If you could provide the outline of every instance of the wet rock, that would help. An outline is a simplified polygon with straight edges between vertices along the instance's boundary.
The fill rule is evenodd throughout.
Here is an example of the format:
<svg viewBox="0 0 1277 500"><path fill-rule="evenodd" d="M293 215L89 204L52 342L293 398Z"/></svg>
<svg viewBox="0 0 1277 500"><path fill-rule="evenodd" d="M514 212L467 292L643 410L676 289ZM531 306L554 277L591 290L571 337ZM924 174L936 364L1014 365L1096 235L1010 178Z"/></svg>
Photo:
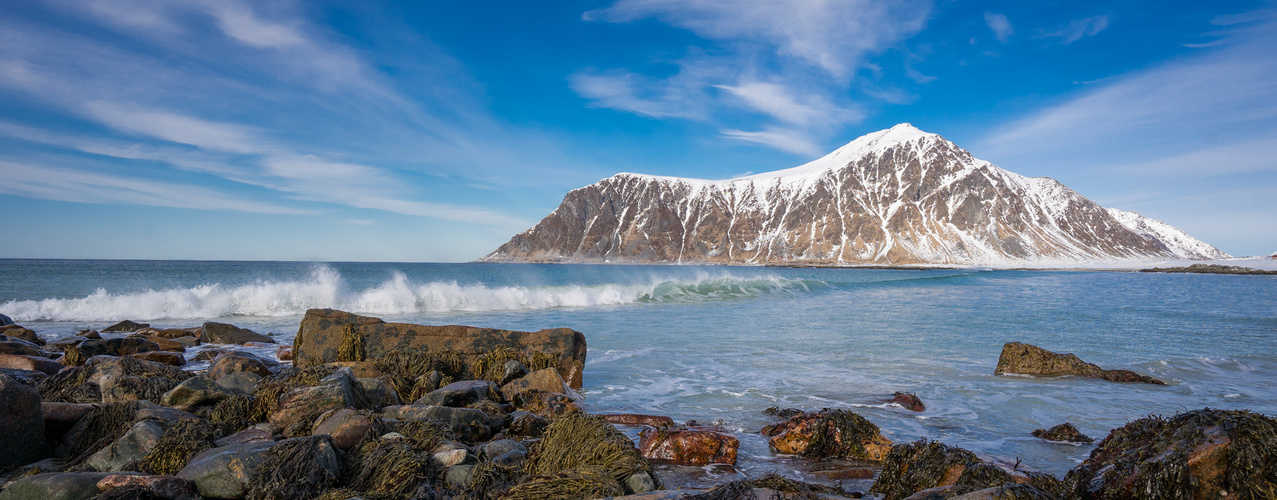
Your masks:
<svg viewBox="0 0 1277 500"><path fill-rule="evenodd" d="M14 323L11 318L3 314L0 314L0 326L14 325Z"/></svg>
<svg viewBox="0 0 1277 500"><path fill-rule="evenodd" d="M8 325L0 327L0 333L11 339L16 339L26 341L38 346L44 346L46 342L33 331L18 325Z"/></svg>
<svg viewBox="0 0 1277 500"><path fill-rule="evenodd" d="M914 393L909 393L895 392L890 403L898 404L908 410L916 412L921 412L925 411L925 406L921 400Z"/></svg>
<svg viewBox="0 0 1277 500"><path fill-rule="evenodd" d="M625 479L624 486L627 491L636 494L641 494L651 492L656 490L656 484L651 475L644 471L640 471L632 474Z"/></svg>
<svg viewBox="0 0 1277 500"><path fill-rule="evenodd" d="M995 375L1014 374L1044 377L1076 376L1122 382L1137 382L1161 385L1166 385L1163 381L1126 370L1105 370L1096 365L1083 361L1075 355L1070 353L1063 354L1055 353L1039 347L1018 342L1008 342L1004 346L995 371Z"/></svg>
<svg viewBox="0 0 1277 500"><path fill-rule="evenodd" d="M257 385L264 377L256 373L244 371L246 372L231 373L218 378L215 382L218 386L233 393L240 394L252 394Z"/></svg>
<svg viewBox="0 0 1277 500"><path fill-rule="evenodd" d="M135 423L127 432L114 442L90 456L84 463L95 470L115 472L122 470L129 463L140 460L153 450L167 428L159 423L144 420Z"/></svg>
<svg viewBox="0 0 1277 500"><path fill-rule="evenodd" d="M201 497L217 499L236 499L244 496L255 471L267 460L270 448L277 443L273 441L256 441L210 449L195 456L176 476L192 482Z"/></svg>
<svg viewBox="0 0 1277 500"><path fill-rule="evenodd" d="M1059 500L1059 496L1042 490L1028 484L1012 484L988 488L951 497L954 500Z"/></svg>
<svg viewBox="0 0 1277 500"><path fill-rule="evenodd" d="M566 328L524 332L460 326L431 326L396 323L386 323L379 319L328 309L308 310L297 335L294 352L296 366L307 367L337 361L344 341L352 346L351 353L363 351L363 359L344 359L348 361L374 360L392 353L404 353L454 351L468 362L495 349L508 348L530 355L535 351L558 357L557 368L562 378L573 388L580 388L586 352L585 335Z"/></svg>
<svg viewBox="0 0 1277 500"><path fill-rule="evenodd" d="M791 417L784 422L766 427L762 430L762 434L769 437L769 446L779 453L800 455L810 458L851 458L868 461L880 461L889 453L892 445L891 441L882 436L877 426L855 413L847 410L825 409L818 412L805 413Z"/></svg>
<svg viewBox="0 0 1277 500"><path fill-rule="evenodd" d="M528 411L547 419L553 419L569 414L581 412L579 405L572 399L566 395L554 393L548 393L537 391L525 391L515 396L512 400L516 408Z"/></svg>
<svg viewBox="0 0 1277 500"><path fill-rule="evenodd" d="M482 380L471 380L455 382L430 392L413 403L413 404L455 407L464 407L473 403L486 400L499 400L500 398L496 385L491 382Z"/></svg>
<svg viewBox="0 0 1277 500"><path fill-rule="evenodd" d="M103 338L97 330L88 329L79 331L76 335L85 339L99 340Z"/></svg>
<svg viewBox="0 0 1277 500"><path fill-rule="evenodd" d="M57 472L37 474L19 479L0 492L0 500L87 500L101 493L97 485L100 480L114 473L100 472Z"/></svg>
<svg viewBox="0 0 1277 500"><path fill-rule="evenodd" d="M37 461L49 456L50 451L44 439L45 433L45 425L39 391L6 375L0 375L0 471Z"/></svg>
<svg viewBox="0 0 1277 500"><path fill-rule="evenodd" d="M532 373L501 386L501 392L508 400L519 394L528 391L539 391L549 393L570 394L574 393L567 385L554 368L547 368Z"/></svg>
<svg viewBox="0 0 1277 500"><path fill-rule="evenodd" d="M149 328L150 324L139 323L129 320L125 320L100 330L101 332L114 333L126 333L135 332L142 329Z"/></svg>
<svg viewBox="0 0 1277 500"><path fill-rule="evenodd" d="M502 366L502 376L499 385L503 385L512 381L523 377L528 374L528 370L522 363L517 360L509 360Z"/></svg>
<svg viewBox="0 0 1277 500"><path fill-rule="evenodd" d="M164 406L173 407L185 411L192 411L201 406L208 406L213 405L231 396L232 392L220 386L206 376L195 376L184 381L163 395L159 403Z"/></svg>
<svg viewBox="0 0 1277 500"><path fill-rule="evenodd" d="M380 369L376 367L375 363L365 361L359 362L352 361L348 362L335 362L323 364L325 366L330 366L338 368L349 368L354 376L358 378L375 378L383 375Z"/></svg>
<svg viewBox="0 0 1277 500"><path fill-rule="evenodd" d="M464 489L468 486L472 478L473 465L455 465L448 468L445 473L445 480L447 484L455 488Z"/></svg>
<svg viewBox="0 0 1277 500"><path fill-rule="evenodd" d="M265 360L247 352L233 351L220 354L212 360L206 372L211 379L216 380L233 373L250 372L264 377L270 375L270 371Z"/></svg>
<svg viewBox="0 0 1277 500"><path fill-rule="evenodd" d="M451 449L432 454L432 460L439 466L445 468L451 467L455 465L463 464L469 456L468 450L463 449Z"/></svg>
<svg viewBox="0 0 1277 500"><path fill-rule="evenodd" d="M177 343L187 349L196 347L202 344L196 337L190 336L182 336L171 339L172 341Z"/></svg>
<svg viewBox="0 0 1277 500"><path fill-rule="evenodd" d="M128 338L140 338L154 342L164 351L179 352L185 352L185 345L182 343L175 340L156 336L151 336L139 334L134 334L127 337Z"/></svg>
<svg viewBox="0 0 1277 500"><path fill-rule="evenodd" d="M1180 414L1170 418L1150 417L1137 420L1111 432L1091 453L1089 458L1067 474L1064 481L1069 495L1084 498L1230 498L1242 492L1277 492L1277 419L1251 412L1204 409Z"/></svg>
<svg viewBox="0 0 1277 500"><path fill-rule="evenodd" d="M610 423L618 425L644 425L658 428L675 425L675 423L670 417L638 414L602 414L600 415Z"/></svg>
<svg viewBox="0 0 1277 500"><path fill-rule="evenodd" d="M490 436L492 431L489 426L490 420L489 416L481 410L466 408L457 408L428 405L403 405L399 406L389 406L383 409L383 415L387 418L407 420L437 419L449 426L457 435L461 439L468 442L479 442L484 441Z"/></svg>
<svg viewBox="0 0 1277 500"><path fill-rule="evenodd" d="M142 359L171 366L184 366L186 363L185 357L179 352L159 351L152 351L143 353L133 354L128 356L138 359Z"/></svg>
<svg viewBox="0 0 1277 500"><path fill-rule="evenodd" d="M210 361L222 354L232 352L236 352L229 349L220 348L222 349L215 348L213 349L206 349L199 352L191 359L196 362L203 361Z"/></svg>
<svg viewBox="0 0 1277 500"><path fill-rule="evenodd" d="M87 359L98 355L121 356L138 353L163 350L154 342L141 338L134 338L87 340L80 343L77 348L82 356Z"/></svg>
<svg viewBox="0 0 1277 500"><path fill-rule="evenodd" d="M275 441L271 431L265 429L255 428L250 428L222 438L215 441L215 446L220 447L248 443L266 441Z"/></svg>
<svg viewBox="0 0 1277 500"><path fill-rule="evenodd" d="M876 475L874 469L867 467L842 467L840 468L811 471L811 474L830 480L835 481L864 480L871 479Z"/></svg>
<svg viewBox="0 0 1277 500"><path fill-rule="evenodd" d="M187 337L200 338L200 327L192 328L178 329L180 328L164 329L148 328L140 329L134 332L142 335L159 337L169 339L177 339L183 337Z"/></svg>
<svg viewBox="0 0 1277 500"><path fill-rule="evenodd" d="M251 342L256 342L266 344L273 344L276 342L270 337L253 331L228 324L213 322L205 322L202 328L202 337L205 342L224 344L231 344L240 345Z"/></svg>
<svg viewBox="0 0 1277 500"><path fill-rule="evenodd" d="M782 408L774 406L763 410L764 414L773 416L782 419L787 419L805 413L803 410L794 408Z"/></svg>
<svg viewBox="0 0 1277 500"><path fill-rule="evenodd" d="M7 368L0 368L0 375L7 376L25 385L34 386L49 377L46 373L38 371L24 370L19 370Z"/></svg>
<svg viewBox="0 0 1277 500"><path fill-rule="evenodd" d="M511 436L537 437L541 435L550 421L528 411L519 410L510 414L510 422L506 430Z"/></svg>
<svg viewBox="0 0 1277 500"><path fill-rule="evenodd" d="M527 454L527 448L517 441L509 439L499 439L482 444L475 447L480 460L490 460L503 455L512 451L518 451Z"/></svg>
<svg viewBox="0 0 1277 500"><path fill-rule="evenodd" d="M291 436L309 434L315 418L326 411L347 408L361 408L366 403L357 397L354 380L349 369L341 369L321 379L319 385L296 388L280 398L279 409L269 416L269 423L285 430L285 435Z"/></svg>
<svg viewBox="0 0 1277 500"><path fill-rule="evenodd" d="M703 465L715 463L735 465L740 441L729 434L702 428L680 429L663 427L644 429L640 434L639 448L645 458L662 460L685 465Z"/></svg>
<svg viewBox="0 0 1277 500"><path fill-rule="evenodd" d="M293 358L293 345L284 345L279 347L276 351L276 357L281 361L291 361Z"/></svg>
<svg viewBox="0 0 1277 500"><path fill-rule="evenodd" d="M356 380L363 390L369 401L371 408L378 409L388 405L398 405L402 403L394 388L377 378L357 378Z"/></svg>
<svg viewBox="0 0 1277 500"><path fill-rule="evenodd" d="M18 339L10 339L5 341L0 341L0 354L19 355L41 357L47 357L47 353L43 351L37 346L29 342Z"/></svg>
<svg viewBox="0 0 1277 500"><path fill-rule="evenodd" d="M50 422L67 423L73 423L77 422L100 405L92 404L57 402L41 402L42 411L46 424Z"/></svg>
<svg viewBox="0 0 1277 500"><path fill-rule="evenodd" d="M35 356L15 354L0 354L0 368L28 371L38 371L48 375L54 375L66 367L58 362L54 361L42 356Z"/></svg>
<svg viewBox="0 0 1277 500"><path fill-rule="evenodd" d="M143 489L161 498L168 499L184 499L193 498L194 491L193 486L189 481L172 476L160 475L151 475L147 476L128 474L113 474L105 477L97 483L98 489L104 492L119 488L138 488Z"/></svg>
<svg viewBox="0 0 1277 500"><path fill-rule="evenodd" d="M1052 476L1040 474L1008 471L995 464L986 463L970 451L924 439L917 442L893 446L890 453L882 462L883 467L869 492L883 494L887 500L934 498L949 498L986 489L1023 483L1046 495L1058 495L1062 490L1062 484ZM1040 498L1031 496L1024 498Z"/></svg>
<svg viewBox="0 0 1277 500"><path fill-rule="evenodd" d="M1050 441L1077 443L1090 443L1095 440L1083 434L1074 426L1070 423L1066 422L1065 423L1054 426L1049 429L1038 429L1033 431L1032 435L1039 438Z"/></svg>
<svg viewBox="0 0 1277 500"><path fill-rule="evenodd" d="M327 435L332 437L335 445L342 450L350 450L362 439L372 425L372 421L366 416L354 410L348 409L340 409L321 415L312 431L312 435Z"/></svg>

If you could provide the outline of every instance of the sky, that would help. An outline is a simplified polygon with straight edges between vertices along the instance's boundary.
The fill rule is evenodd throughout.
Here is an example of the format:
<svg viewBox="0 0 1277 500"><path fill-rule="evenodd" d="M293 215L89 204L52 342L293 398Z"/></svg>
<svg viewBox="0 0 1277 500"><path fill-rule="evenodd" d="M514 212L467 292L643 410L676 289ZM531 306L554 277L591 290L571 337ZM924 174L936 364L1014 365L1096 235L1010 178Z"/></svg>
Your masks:
<svg viewBox="0 0 1277 500"><path fill-rule="evenodd" d="M794 167L866 134L904 122L945 137L979 157L1021 175L1052 177L1099 203L1163 220L1233 255L1268 255L1277 247L1277 2L844 0L630 0L534 2L368 2L197 0L30 0L0 4L0 258L66 258L457 262L478 259L555 209L566 192L621 172L719 179Z"/></svg>

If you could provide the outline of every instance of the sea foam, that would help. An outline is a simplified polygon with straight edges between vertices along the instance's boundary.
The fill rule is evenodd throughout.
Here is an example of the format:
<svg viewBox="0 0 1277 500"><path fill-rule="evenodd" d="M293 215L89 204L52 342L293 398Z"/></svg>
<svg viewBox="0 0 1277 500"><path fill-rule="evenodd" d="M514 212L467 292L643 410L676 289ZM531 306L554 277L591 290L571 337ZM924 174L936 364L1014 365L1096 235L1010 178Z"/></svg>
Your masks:
<svg viewBox="0 0 1277 500"><path fill-rule="evenodd" d="M13 300L0 305L0 311L17 321L113 321L123 318L138 320L182 319L202 319L234 316L279 317L300 316L309 308L334 308L368 315L397 315L442 312L465 312L535 310L554 308L612 306L640 303L662 303L745 299L778 292L797 293L828 286L824 283L764 276L746 278L706 274L690 279L665 280L657 278L642 282L540 286L493 286L446 281L414 282L402 272L394 272L387 281L362 289L352 289L339 272L327 266L317 266L308 279L293 281L262 281L232 286L216 284L125 293L112 292L102 288L83 298L52 298L37 300Z"/></svg>

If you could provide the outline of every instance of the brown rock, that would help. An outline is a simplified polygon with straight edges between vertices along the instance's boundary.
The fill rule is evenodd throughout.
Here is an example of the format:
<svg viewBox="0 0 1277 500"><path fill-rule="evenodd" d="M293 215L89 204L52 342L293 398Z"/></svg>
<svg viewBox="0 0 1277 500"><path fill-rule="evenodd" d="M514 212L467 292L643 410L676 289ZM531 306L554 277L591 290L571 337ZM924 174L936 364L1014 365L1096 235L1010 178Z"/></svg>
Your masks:
<svg viewBox="0 0 1277 500"><path fill-rule="evenodd" d="M294 347L294 361L297 366L308 367L335 361L354 361L373 360L393 352L436 351L454 351L470 362L481 355L499 348L511 348L529 355L535 351L556 356L560 359L557 367L561 376L573 388L580 388L586 352L585 335L565 328L526 332L459 326L431 326L396 323L386 323L379 319L328 309L313 309L308 311L301 324ZM340 360L338 354L343 341L357 342L364 354L364 358Z"/></svg>
<svg viewBox="0 0 1277 500"><path fill-rule="evenodd" d="M373 362L338 362L326 363L325 366L333 366L339 368L350 368L354 376L358 378L376 378L384 375L375 365Z"/></svg>
<svg viewBox="0 0 1277 500"><path fill-rule="evenodd" d="M35 332L31 330L18 325L9 325L0 327L0 335L4 335L8 337L30 342L38 346L45 346L45 341L38 336Z"/></svg>
<svg viewBox="0 0 1277 500"><path fill-rule="evenodd" d="M270 423L284 429L287 437L309 434L315 419L326 411L347 408L359 409L364 402L358 400L354 388L357 383L351 375L349 370L342 369L320 380L320 385L297 388L281 397L278 410L269 416Z"/></svg>
<svg viewBox="0 0 1277 500"><path fill-rule="evenodd" d="M139 330L149 328L150 324L139 323L129 320L125 320L100 330L103 332L112 333L118 333L135 332Z"/></svg>
<svg viewBox="0 0 1277 500"><path fill-rule="evenodd" d="M187 335L171 339L172 341L177 343L181 345L186 349L192 348L201 345L201 342L196 338L192 336Z"/></svg>
<svg viewBox="0 0 1277 500"><path fill-rule="evenodd" d="M13 354L0 354L0 368L6 368L18 370L35 371L39 371L49 375L55 375L65 367L60 363L44 357Z"/></svg>
<svg viewBox="0 0 1277 500"><path fill-rule="evenodd" d="M1083 361L1075 355L1070 353L1063 354L1055 353L1039 347L1018 342L1008 342L1004 346L995 371L995 375L1015 374L1045 377L1076 376L1122 382L1140 382L1165 386L1165 382L1125 370L1104 370L1096 365Z"/></svg>
<svg viewBox="0 0 1277 500"><path fill-rule="evenodd" d="M1038 429L1032 432L1033 436L1050 441L1078 443L1092 443L1093 439L1083 434L1074 426L1070 423L1066 422L1065 423L1054 426L1049 429Z"/></svg>
<svg viewBox="0 0 1277 500"><path fill-rule="evenodd" d="M291 361L293 358L293 349L292 345L283 345L278 348L276 352L276 357L281 361Z"/></svg>
<svg viewBox="0 0 1277 500"><path fill-rule="evenodd" d="M670 417L638 414L602 414L597 416L600 416L610 423L618 425L645 425L658 428L662 427L673 426L675 423Z"/></svg>
<svg viewBox="0 0 1277 500"><path fill-rule="evenodd" d="M98 489L104 492L114 489L127 487L142 488L162 498L169 499L183 499L193 497L193 486L189 481L172 476L159 475L147 476L128 474L112 474L101 479L97 484Z"/></svg>
<svg viewBox="0 0 1277 500"><path fill-rule="evenodd" d="M213 343L242 345L250 342L254 342L264 344L275 344L275 342L271 337L257 333L251 330L238 327L234 325L214 322L206 322L202 328L202 337L203 341Z"/></svg>
<svg viewBox="0 0 1277 500"><path fill-rule="evenodd" d="M0 341L0 354L10 354L41 357L45 357L46 353L33 344L25 341L11 339L6 341Z"/></svg>
<svg viewBox="0 0 1277 500"><path fill-rule="evenodd" d="M152 351L143 353L128 355L131 357L150 361L160 363L171 366L183 366L187 363L184 357L180 352L160 351Z"/></svg>
<svg viewBox="0 0 1277 500"><path fill-rule="evenodd" d="M0 470L8 470L14 467L34 462L47 457L50 451L44 439L45 432L40 395L36 389L5 375L0 375L0 406Z"/></svg>
<svg viewBox="0 0 1277 500"><path fill-rule="evenodd" d="M100 405L95 404L56 402L42 402L41 405L44 418L46 422L71 423L77 422Z"/></svg>
<svg viewBox="0 0 1277 500"><path fill-rule="evenodd" d="M241 372L250 372L264 377L270 375L270 371L265 360L247 352L231 351L220 354L214 358L206 372L211 379L216 380L226 375Z"/></svg>
<svg viewBox="0 0 1277 500"><path fill-rule="evenodd" d="M529 374L519 379L510 382L501 387L501 392L507 400L512 399L517 394L528 391L539 391L549 393L557 393L569 395L574 394L560 376L557 370L553 368L547 368Z"/></svg>
<svg viewBox="0 0 1277 500"><path fill-rule="evenodd" d="M806 413L792 417L781 423L765 427L761 433L769 437L769 446L779 453L800 455L810 458L851 458L868 461L880 461L889 453L892 445L890 440L882 436L877 426L855 413L845 410L825 409L818 412Z"/></svg>
<svg viewBox="0 0 1277 500"><path fill-rule="evenodd" d="M925 406L921 400L914 393L906 393L896 392L890 403L898 404L911 411L918 412L925 411Z"/></svg>
<svg viewBox="0 0 1277 500"><path fill-rule="evenodd" d="M344 450L350 450L361 440L373 423L364 415L354 410L348 409L341 409L326 413L319 418L312 431L313 435L325 434L331 436L336 446Z"/></svg>
<svg viewBox="0 0 1277 500"><path fill-rule="evenodd" d="M274 441L274 437L271 431L265 429L255 428L250 428L222 438L214 442L217 447L221 447L253 442L268 441Z"/></svg>
<svg viewBox="0 0 1277 500"><path fill-rule="evenodd" d="M219 348L212 348L199 351L192 360L197 362L202 361L210 361L222 354L230 352L236 352L229 349Z"/></svg>
<svg viewBox="0 0 1277 500"><path fill-rule="evenodd" d="M162 350L158 344L144 338L119 338L115 339L89 340L80 343L77 347L83 358L87 359L98 355L121 356L132 354Z"/></svg>
<svg viewBox="0 0 1277 500"><path fill-rule="evenodd" d="M740 441L729 434L708 429L694 429L649 428L641 431L639 448L645 458L663 460L686 465L703 465L713 463L735 465Z"/></svg>
<svg viewBox="0 0 1277 500"><path fill-rule="evenodd" d="M497 388L494 383L484 380L470 380L454 382L431 392L416 400L413 404L455 407L463 407L481 401L494 401L499 399ZM546 369L551 372L557 377L557 373L552 369Z"/></svg>
<svg viewBox="0 0 1277 500"><path fill-rule="evenodd" d="M196 333L199 329L198 328L172 329L165 329L145 328L136 331L135 333L148 336L169 339L175 339L188 336L197 338L200 336Z"/></svg>
<svg viewBox="0 0 1277 500"><path fill-rule="evenodd" d="M185 345L172 339L162 337L138 334L133 334L128 336L128 338L142 338L154 342L164 351L185 352Z"/></svg>
<svg viewBox="0 0 1277 500"><path fill-rule="evenodd" d="M829 480L836 481L859 480L872 479L875 475L874 469L867 467L850 467L825 470L818 470L810 472L813 474Z"/></svg>
<svg viewBox="0 0 1277 500"><path fill-rule="evenodd" d="M543 418L552 419L568 414L581 412L579 405L572 399L562 394L533 391L526 391L515 396L512 400L515 407L519 409L528 411Z"/></svg>

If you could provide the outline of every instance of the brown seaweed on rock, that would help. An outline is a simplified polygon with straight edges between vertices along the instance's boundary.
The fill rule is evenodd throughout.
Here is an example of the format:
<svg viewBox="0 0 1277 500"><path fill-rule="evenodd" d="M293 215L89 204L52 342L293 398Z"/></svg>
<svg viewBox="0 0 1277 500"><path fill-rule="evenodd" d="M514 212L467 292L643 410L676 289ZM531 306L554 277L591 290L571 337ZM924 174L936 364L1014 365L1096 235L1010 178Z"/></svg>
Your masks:
<svg viewBox="0 0 1277 500"><path fill-rule="evenodd" d="M586 466L577 469L567 470L546 474L536 475L526 479L506 492L503 498L509 500L576 499L610 497L620 496L626 493L613 474L603 467L593 466Z"/></svg>
<svg viewBox="0 0 1277 500"><path fill-rule="evenodd" d="M528 473L534 475L545 475L591 467L597 467L607 471L619 483L623 483L628 476L636 472L646 472L655 479L655 473L650 463L642 455L631 440L601 417L582 413L570 413L553 420L544 432L542 439L532 446L527 467Z"/></svg>
<svg viewBox="0 0 1277 500"><path fill-rule="evenodd" d="M371 496L381 498L410 498L419 488L421 484L433 484L440 473L427 453L416 450L410 443L396 440L385 440L377 439L363 444L350 457L351 468L348 484L352 490L362 493L361 497Z"/></svg>
<svg viewBox="0 0 1277 500"><path fill-rule="evenodd" d="M883 494L887 500L903 499L920 491L938 487L950 486L941 496L948 497L1016 483L1011 474L994 465L985 463L970 451L923 438L917 442L896 445L882 462L883 468L869 492ZM1036 491L1031 494L1052 497L1061 489L1060 482L1051 476L1043 474L1028 474L1028 483L1017 490L1018 494L1029 494L1029 487Z"/></svg>
<svg viewBox="0 0 1277 500"><path fill-rule="evenodd" d="M1210 498L1277 499L1277 419L1246 411L1227 411L1208 408L1184 413L1168 418L1152 416L1137 420L1111 432L1092 452L1089 458L1066 475L1065 482L1071 496L1090 498L1173 499Z"/></svg>
<svg viewBox="0 0 1277 500"><path fill-rule="evenodd" d="M327 457L323 450L335 451L336 447L329 436L321 435L281 442L270 449L266 460L259 466L251 481L246 496L246 500L310 500L339 483L340 473L335 474L325 463Z"/></svg>
<svg viewBox="0 0 1277 500"><path fill-rule="evenodd" d="M64 466L71 467L81 464L90 456L118 439L132 427L140 406L138 401L106 404L94 409L77 424L67 436L71 439L69 454L61 461Z"/></svg>
<svg viewBox="0 0 1277 500"><path fill-rule="evenodd" d="M478 464L470 471L470 481L458 497L464 500L493 500L509 498L506 494L509 489L518 483L523 474L522 467L504 465L490 461ZM542 496L538 498L564 498L556 496Z"/></svg>
<svg viewBox="0 0 1277 500"><path fill-rule="evenodd" d="M168 497L158 495L150 489L143 486L129 486L125 487L113 488L102 493L92 497L88 500L169 500Z"/></svg>
<svg viewBox="0 0 1277 500"><path fill-rule="evenodd" d="M414 401L437 387L428 387L422 380L432 371L439 371L443 380L469 378L469 369L460 355L451 351L439 351L437 352L396 352L377 358L374 362L374 366L381 371L397 394L405 401Z"/></svg>
<svg viewBox="0 0 1277 500"><path fill-rule="evenodd" d="M170 426L148 454L141 460L132 465L131 469L153 475L174 475L188 464L194 456L215 446L214 441L216 435L212 425L202 420L187 418Z"/></svg>

